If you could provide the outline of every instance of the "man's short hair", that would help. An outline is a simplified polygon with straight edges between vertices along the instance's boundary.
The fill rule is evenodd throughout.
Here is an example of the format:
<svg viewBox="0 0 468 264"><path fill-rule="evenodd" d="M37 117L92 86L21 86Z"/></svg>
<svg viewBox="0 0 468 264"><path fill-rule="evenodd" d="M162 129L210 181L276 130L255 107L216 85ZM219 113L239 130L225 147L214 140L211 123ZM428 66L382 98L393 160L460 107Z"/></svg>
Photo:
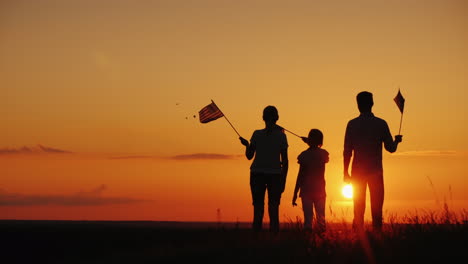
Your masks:
<svg viewBox="0 0 468 264"><path fill-rule="evenodd" d="M358 94L356 98L357 100L358 107L361 109L368 109L372 108L373 104L374 104L373 99L373 94L369 92L365 91L363 91Z"/></svg>

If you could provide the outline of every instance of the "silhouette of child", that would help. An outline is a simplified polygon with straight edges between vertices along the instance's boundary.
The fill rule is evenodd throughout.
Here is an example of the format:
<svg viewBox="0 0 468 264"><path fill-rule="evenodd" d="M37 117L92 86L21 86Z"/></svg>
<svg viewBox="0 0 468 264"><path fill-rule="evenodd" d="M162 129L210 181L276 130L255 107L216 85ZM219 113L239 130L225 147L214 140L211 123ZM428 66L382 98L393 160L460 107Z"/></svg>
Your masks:
<svg viewBox="0 0 468 264"><path fill-rule="evenodd" d="M300 196L302 200L302 204L304 215L304 230L312 230L312 221L315 207L317 223L317 231L321 233L325 231L325 204L326 198L325 183L325 179L324 175L325 171L325 165L329 160L329 153L321 147L323 143L323 135L321 131L317 129L311 129L308 135L308 138L304 140L310 147L298 156L298 162L300 165L293 196L292 205L296 206L297 195L300 190Z"/></svg>

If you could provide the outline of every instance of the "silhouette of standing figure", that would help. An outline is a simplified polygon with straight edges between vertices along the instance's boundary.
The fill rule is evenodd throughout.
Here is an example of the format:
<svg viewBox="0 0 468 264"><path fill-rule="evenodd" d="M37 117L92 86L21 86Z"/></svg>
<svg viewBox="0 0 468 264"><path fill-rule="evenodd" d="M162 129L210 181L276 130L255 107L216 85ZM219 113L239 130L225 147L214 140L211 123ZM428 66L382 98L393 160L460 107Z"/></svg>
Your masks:
<svg viewBox="0 0 468 264"><path fill-rule="evenodd" d="M298 156L298 162L300 165L293 196L292 205L296 206L297 195L299 191L302 202L302 206L304 215L304 230L312 230L312 222L315 208L317 222L317 226L316 230L320 233L324 232L326 228L325 221L325 204L326 200L325 179L325 165L329 160L329 153L325 150L321 148L323 144L323 133L317 129L311 129L309 133L308 137L305 141L310 147Z"/></svg>
<svg viewBox="0 0 468 264"><path fill-rule="evenodd" d="M288 169L288 155L287 151L288 145L287 138L282 128L276 124L279 117L276 107L272 106L266 106L263 111L263 119L265 122L265 128L253 132L250 142L241 137L239 138L242 144L246 147L245 155L249 161L255 156L250 168L250 187L253 201L254 213L252 228L256 231L260 231L262 227L264 211L264 206L265 192L268 191L268 210L270 221L270 231L275 232L279 232L279 208L281 196L284 190L285 186Z"/></svg>
<svg viewBox="0 0 468 264"><path fill-rule="evenodd" d="M377 117L372 113L373 101L373 96L371 92L363 91L356 96L358 108L360 112L359 117L353 119L348 122L345 135L343 156L344 166L344 181L353 183L354 194L354 212L353 227L357 230L363 230L367 186L369 186L373 230L377 231L381 231L383 219L382 218L382 211L384 199L384 187L382 157L382 143L388 152L392 153L396 151L399 143L403 140L401 135L396 135L394 141L386 121ZM351 176L349 173L349 165L353 156Z"/></svg>

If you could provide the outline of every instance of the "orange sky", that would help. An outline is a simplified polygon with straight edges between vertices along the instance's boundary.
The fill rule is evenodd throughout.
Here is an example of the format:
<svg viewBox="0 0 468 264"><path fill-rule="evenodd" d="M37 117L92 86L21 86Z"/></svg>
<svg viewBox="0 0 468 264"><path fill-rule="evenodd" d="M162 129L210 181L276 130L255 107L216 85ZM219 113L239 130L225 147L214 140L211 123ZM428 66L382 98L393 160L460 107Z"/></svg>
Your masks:
<svg viewBox="0 0 468 264"><path fill-rule="evenodd" d="M110 1L50 1L11 1L0 2L0 92L0 132L0 219L104 219L216 221L218 207L223 221L250 221L252 211L248 181L249 161L242 157L243 149L235 134L224 119L201 125L193 116L213 98L244 137L249 138L254 129L262 128L261 111L267 105L276 105L280 115L279 124L304 136L312 128L320 128L325 135L324 148L330 152L331 160L326 169L328 203L336 218L350 215L350 202L341 197L343 135L347 121L358 115L354 96L364 89L374 93L374 114L387 120L393 135L398 132L400 114L393 100L399 86L407 101L402 129L403 141L397 153L384 155L387 215L417 210L439 210L445 198L453 209L466 209L468 205L468 185L466 179L468 156L468 110L466 103L468 96L468 4L463 0L390 1L273 1ZM289 206L297 172L296 156L306 148L303 142L288 133L291 168L281 207L282 221L302 214L300 209ZM222 154L224 159L195 155L187 159L176 159L181 155L201 154ZM20 150L25 145L33 151Z"/></svg>

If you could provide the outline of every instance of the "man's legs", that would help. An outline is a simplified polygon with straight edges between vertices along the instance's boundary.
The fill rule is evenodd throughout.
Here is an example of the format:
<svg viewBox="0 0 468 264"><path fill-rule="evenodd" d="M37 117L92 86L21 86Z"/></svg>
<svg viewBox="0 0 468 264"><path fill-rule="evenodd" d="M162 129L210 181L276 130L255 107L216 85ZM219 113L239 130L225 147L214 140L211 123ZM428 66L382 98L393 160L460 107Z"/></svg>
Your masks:
<svg viewBox="0 0 468 264"><path fill-rule="evenodd" d="M253 203L254 210L254 214L252 227L254 231L259 231L262 229L262 225L264 212L264 199L266 188L265 175L260 173L251 173L250 178L250 185Z"/></svg>
<svg viewBox="0 0 468 264"><path fill-rule="evenodd" d="M367 181L364 179L358 179L354 178L352 183L353 185L354 208L354 210L353 229L362 230L364 226L364 217L365 209L366 195Z"/></svg>
<svg viewBox="0 0 468 264"><path fill-rule="evenodd" d="M270 231L277 232L279 231L279 208L281 196L282 183L281 174L266 174L267 181L268 199L268 207L270 222Z"/></svg>
<svg viewBox="0 0 468 264"><path fill-rule="evenodd" d="M371 207L373 227L374 231L381 231L383 219L382 212L383 208L384 196L384 188L383 175L379 174L373 176L369 181L369 188Z"/></svg>

